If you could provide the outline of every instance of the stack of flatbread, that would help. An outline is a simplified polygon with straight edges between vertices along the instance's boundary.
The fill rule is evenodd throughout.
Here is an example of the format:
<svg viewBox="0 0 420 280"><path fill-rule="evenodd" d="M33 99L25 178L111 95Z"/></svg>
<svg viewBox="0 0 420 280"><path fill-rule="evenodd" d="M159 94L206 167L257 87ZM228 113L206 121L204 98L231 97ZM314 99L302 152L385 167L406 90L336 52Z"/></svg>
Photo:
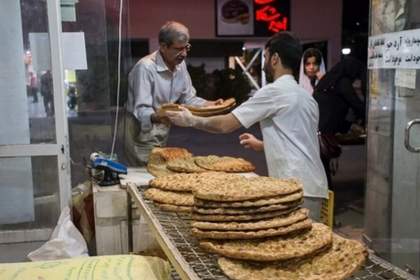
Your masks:
<svg viewBox="0 0 420 280"><path fill-rule="evenodd" d="M184 148L170 147L165 148L154 148L151 152L147 168L148 172L157 177L180 173L197 173L213 171L226 172L234 173L235 172L250 172L255 170L255 166L245 159L225 156L221 157L213 155L205 156L198 156L194 157L189 151Z"/></svg>
<svg viewBox="0 0 420 280"><path fill-rule="evenodd" d="M249 178L241 177L237 180L226 181L217 185L205 183L198 188L193 189L194 201L192 231L193 235L202 239L221 239L230 240L263 238L284 235L311 228L312 224L308 217L308 210L299 208L303 195L301 182L294 180L284 180L262 176ZM205 248L210 248L207 242Z"/></svg>
<svg viewBox="0 0 420 280"><path fill-rule="evenodd" d="M292 179L284 180L267 177L243 178L239 180L234 180L218 185L203 184L198 188L193 188L194 203L193 210L192 234L200 239L200 245L208 251L221 255L219 265L226 275L232 279L345 279L355 272L363 263L366 257L366 250L362 245L355 241L346 240L335 235L327 226L317 223L312 223L308 216L308 209L299 208L303 197L301 182Z"/></svg>
<svg viewBox="0 0 420 280"><path fill-rule="evenodd" d="M364 263L367 256L367 252L364 246L357 241L345 239L333 233L332 245L312 254L302 258L300 257L294 258L287 261L263 262L244 261L242 260L222 257L218 259L219 266L230 279L241 280L249 280L253 279L266 280L288 280L292 279L305 280L342 280L347 279L353 275ZM303 243L291 249L300 252L304 250L306 244ZM267 249L267 252L274 252L273 248Z"/></svg>
<svg viewBox="0 0 420 280"><path fill-rule="evenodd" d="M193 115L205 117L223 114L228 112L232 110L236 105L236 101L234 98L225 99L222 104L204 107L200 107L188 105L182 104L184 105L171 103L164 104L161 106L161 110L166 111L181 111L182 106L183 107L189 109Z"/></svg>
<svg viewBox="0 0 420 280"><path fill-rule="evenodd" d="M149 182L150 188L146 190L144 194L146 198L151 200L161 209L166 211L181 212L191 212L194 203L193 199L192 190L200 187L204 184L219 184L225 181L241 179L242 176L234 174L230 174L219 172L207 172L203 173L181 173L164 176L153 179Z"/></svg>

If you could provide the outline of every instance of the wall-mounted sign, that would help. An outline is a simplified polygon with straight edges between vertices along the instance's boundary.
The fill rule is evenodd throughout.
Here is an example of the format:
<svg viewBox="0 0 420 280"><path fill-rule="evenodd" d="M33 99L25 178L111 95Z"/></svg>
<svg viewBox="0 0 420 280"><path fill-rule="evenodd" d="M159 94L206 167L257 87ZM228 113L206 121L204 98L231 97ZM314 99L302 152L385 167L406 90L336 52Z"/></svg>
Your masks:
<svg viewBox="0 0 420 280"><path fill-rule="evenodd" d="M368 69L374 69L384 68L393 69L397 68L414 69L420 69L420 29L418 29L392 33L388 33L375 36L369 37L368 48Z"/></svg>
<svg viewBox="0 0 420 280"><path fill-rule="evenodd" d="M290 0L216 0L216 36L248 36L263 37L270 36L280 31L290 30Z"/></svg>

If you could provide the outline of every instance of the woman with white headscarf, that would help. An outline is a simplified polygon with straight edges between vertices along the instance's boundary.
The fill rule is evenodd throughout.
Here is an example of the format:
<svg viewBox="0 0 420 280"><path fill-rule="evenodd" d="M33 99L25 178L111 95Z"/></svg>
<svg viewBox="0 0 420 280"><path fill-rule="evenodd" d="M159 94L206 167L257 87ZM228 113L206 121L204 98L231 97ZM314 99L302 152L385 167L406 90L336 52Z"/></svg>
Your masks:
<svg viewBox="0 0 420 280"><path fill-rule="evenodd" d="M315 87L319 81L325 73L325 64L321 53L318 49L312 48L308 48L303 54L301 61L299 77L299 84L306 90L311 94L313 93Z"/></svg>

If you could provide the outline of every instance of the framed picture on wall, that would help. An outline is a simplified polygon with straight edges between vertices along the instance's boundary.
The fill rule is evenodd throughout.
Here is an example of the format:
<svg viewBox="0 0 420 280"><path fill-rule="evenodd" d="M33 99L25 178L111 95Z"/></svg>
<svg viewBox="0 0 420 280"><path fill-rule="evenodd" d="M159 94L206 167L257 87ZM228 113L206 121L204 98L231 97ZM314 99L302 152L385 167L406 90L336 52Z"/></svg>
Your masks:
<svg viewBox="0 0 420 280"><path fill-rule="evenodd" d="M254 36L254 13L253 0L216 0L216 36Z"/></svg>

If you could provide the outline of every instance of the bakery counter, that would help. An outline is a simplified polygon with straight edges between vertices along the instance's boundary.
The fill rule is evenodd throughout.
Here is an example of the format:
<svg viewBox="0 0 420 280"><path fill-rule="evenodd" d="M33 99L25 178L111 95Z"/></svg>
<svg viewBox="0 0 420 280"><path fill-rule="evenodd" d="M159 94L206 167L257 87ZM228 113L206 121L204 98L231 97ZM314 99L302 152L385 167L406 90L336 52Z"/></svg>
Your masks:
<svg viewBox="0 0 420 280"><path fill-rule="evenodd" d="M148 224L152 233L162 249L175 269L178 275L173 278L188 279L228 279L221 270L217 263L217 255L206 252L200 247L196 238L191 235L191 218L190 214L169 212L163 211L154 205L154 203L143 196L143 192L146 190L147 186L128 183L127 188L128 194L140 211ZM355 280L370 279L385 279L389 280L406 279L417 279L403 271L370 253L368 260L361 270L356 273L351 279Z"/></svg>

